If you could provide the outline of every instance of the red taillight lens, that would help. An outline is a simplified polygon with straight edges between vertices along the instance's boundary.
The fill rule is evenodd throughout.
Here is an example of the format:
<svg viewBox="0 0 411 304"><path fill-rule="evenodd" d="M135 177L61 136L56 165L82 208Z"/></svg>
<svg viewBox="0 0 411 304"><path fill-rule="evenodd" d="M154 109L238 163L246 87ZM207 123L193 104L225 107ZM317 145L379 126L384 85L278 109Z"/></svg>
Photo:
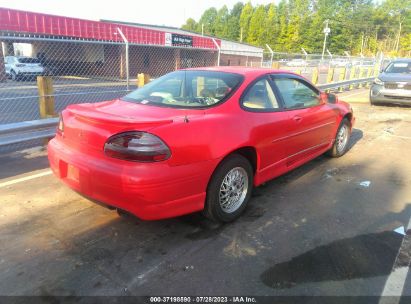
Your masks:
<svg viewBox="0 0 411 304"><path fill-rule="evenodd" d="M145 162L154 162L166 160L170 157L171 153L167 145L158 137L152 134L144 132L125 132L113 136L109 138L104 147L104 151L106 155L112 157L130 161Z"/></svg>
<svg viewBox="0 0 411 304"><path fill-rule="evenodd" d="M57 133L61 135L64 131L64 125L63 118L60 114L60 117L57 129Z"/></svg>

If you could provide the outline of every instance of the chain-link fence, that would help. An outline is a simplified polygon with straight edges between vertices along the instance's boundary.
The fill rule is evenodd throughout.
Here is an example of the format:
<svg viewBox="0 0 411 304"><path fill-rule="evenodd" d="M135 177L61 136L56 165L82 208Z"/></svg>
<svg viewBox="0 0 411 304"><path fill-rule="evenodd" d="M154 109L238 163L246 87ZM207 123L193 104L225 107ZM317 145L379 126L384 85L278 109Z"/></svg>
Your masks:
<svg viewBox="0 0 411 304"><path fill-rule="evenodd" d="M55 99L55 108L58 113L69 104L87 102L95 102L113 99L123 96L129 91L135 89L137 84L136 80L138 73L145 73L155 78L177 69L184 68L217 65L218 51L190 49L157 47L111 43L72 41L51 41L47 39L10 39L1 41L4 60L4 68L6 76L0 84L0 124L38 119L40 118L38 106L39 94L36 79L36 75L50 75L53 81L53 95Z"/></svg>
<svg viewBox="0 0 411 304"><path fill-rule="evenodd" d="M373 58L342 57L324 58L319 55L289 54L264 51L250 51L250 49L209 49L182 47L172 47L130 44L126 42L92 41L54 37L30 37L6 36L0 32L0 59L2 56L5 64L0 64L0 124L19 122L44 118L40 116L39 99L45 95L54 97L55 115L70 104L89 102L96 102L118 98L137 88L137 75L142 72L152 78L156 78L169 72L183 68L214 66L233 66L275 68L296 72L319 84L374 75L380 62ZM36 75L49 75L52 80L52 90L46 93L39 89L36 79Z"/></svg>
<svg viewBox="0 0 411 304"><path fill-rule="evenodd" d="M95 102L118 98L137 87L136 77L140 73L148 74L152 79L181 68L216 66L214 65L275 68L292 71L301 74L311 80L316 77L314 82L319 84L364 76L373 75L379 62L374 58L342 57L323 58L319 55L289 54L263 51L257 52L221 49L221 50L148 46L136 45L126 43L73 40L64 39L4 37L1 41L4 64L3 80L0 84L0 124L32 120L41 118L38 105L39 96L36 75L49 75L53 81L53 91L47 94L54 95L55 111L59 112L69 104L87 102Z"/></svg>

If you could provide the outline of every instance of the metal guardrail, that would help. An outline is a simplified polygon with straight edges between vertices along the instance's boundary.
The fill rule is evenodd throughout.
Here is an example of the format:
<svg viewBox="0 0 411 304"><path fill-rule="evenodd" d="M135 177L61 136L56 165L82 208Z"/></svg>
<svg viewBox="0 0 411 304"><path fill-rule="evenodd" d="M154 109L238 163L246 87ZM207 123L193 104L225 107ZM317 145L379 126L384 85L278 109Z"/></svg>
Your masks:
<svg viewBox="0 0 411 304"><path fill-rule="evenodd" d="M41 139L53 138L59 118L47 118L49 119L44 119L15 123L0 125L0 147L32 140ZM363 78L359 79L342 81L323 85L318 85L317 87L322 90L329 91L334 90L338 90L349 87L359 85L367 84L373 81L374 77L367 78Z"/></svg>
<svg viewBox="0 0 411 304"><path fill-rule="evenodd" d="M368 84L372 82L375 78L376 77L366 77L368 78L355 79L351 80L347 80L339 82L329 83L330 84L317 85L317 89L318 88L325 91L343 89L351 86L358 85Z"/></svg>
<svg viewBox="0 0 411 304"><path fill-rule="evenodd" d="M55 134L56 127L59 119L57 118L49 118L43 119L16 123L6 124L0 125L0 147L32 140L41 139L45 139L53 137Z"/></svg>

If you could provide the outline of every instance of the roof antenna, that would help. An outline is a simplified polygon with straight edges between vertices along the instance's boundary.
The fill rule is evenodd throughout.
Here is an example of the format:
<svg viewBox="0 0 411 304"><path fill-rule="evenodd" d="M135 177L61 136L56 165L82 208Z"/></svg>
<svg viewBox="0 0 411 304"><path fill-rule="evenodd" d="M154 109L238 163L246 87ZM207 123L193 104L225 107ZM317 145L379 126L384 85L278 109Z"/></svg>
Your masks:
<svg viewBox="0 0 411 304"><path fill-rule="evenodd" d="M188 115L185 115L184 120L185 123L188 123L189 121L189 120L187 116Z"/></svg>

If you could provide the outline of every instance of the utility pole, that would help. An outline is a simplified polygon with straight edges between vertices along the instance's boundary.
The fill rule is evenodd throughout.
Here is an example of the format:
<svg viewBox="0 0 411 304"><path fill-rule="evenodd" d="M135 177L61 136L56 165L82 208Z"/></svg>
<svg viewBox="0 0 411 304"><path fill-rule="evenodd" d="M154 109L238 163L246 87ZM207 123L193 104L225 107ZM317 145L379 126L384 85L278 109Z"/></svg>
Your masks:
<svg viewBox="0 0 411 304"><path fill-rule="evenodd" d="M395 51L397 52L399 51L400 41L401 34L402 28L402 21L400 16L399 26L399 30L397 39L395 47Z"/></svg>
<svg viewBox="0 0 411 304"><path fill-rule="evenodd" d="M240 31L240 42L244 41L243 40L243 29L241 26Z"/></svg>
<svg viewBox="0 0 411 304"><path fill-rule="evenodd" d="M323 31L324 33L324 41L322 55L322 60L324 60L324 56L326 48L326 45L327 37L329 34L331 30L330 31L329 25L329 21L331 20L327 19L323 22L325 23L325 27Z"/></svg>
<svg viewBox="0 0 411 304"><path fill-rule="evenodd" d="M202 23L202 36L204 36L204 23Z"/></svg>
<svg viewBox="0 0 411 304"><path fill-rule="evenodd" d="M360 52L362 58L363 55L364 41L364 32L362 33L361 44L361 51Z"/></svg>

